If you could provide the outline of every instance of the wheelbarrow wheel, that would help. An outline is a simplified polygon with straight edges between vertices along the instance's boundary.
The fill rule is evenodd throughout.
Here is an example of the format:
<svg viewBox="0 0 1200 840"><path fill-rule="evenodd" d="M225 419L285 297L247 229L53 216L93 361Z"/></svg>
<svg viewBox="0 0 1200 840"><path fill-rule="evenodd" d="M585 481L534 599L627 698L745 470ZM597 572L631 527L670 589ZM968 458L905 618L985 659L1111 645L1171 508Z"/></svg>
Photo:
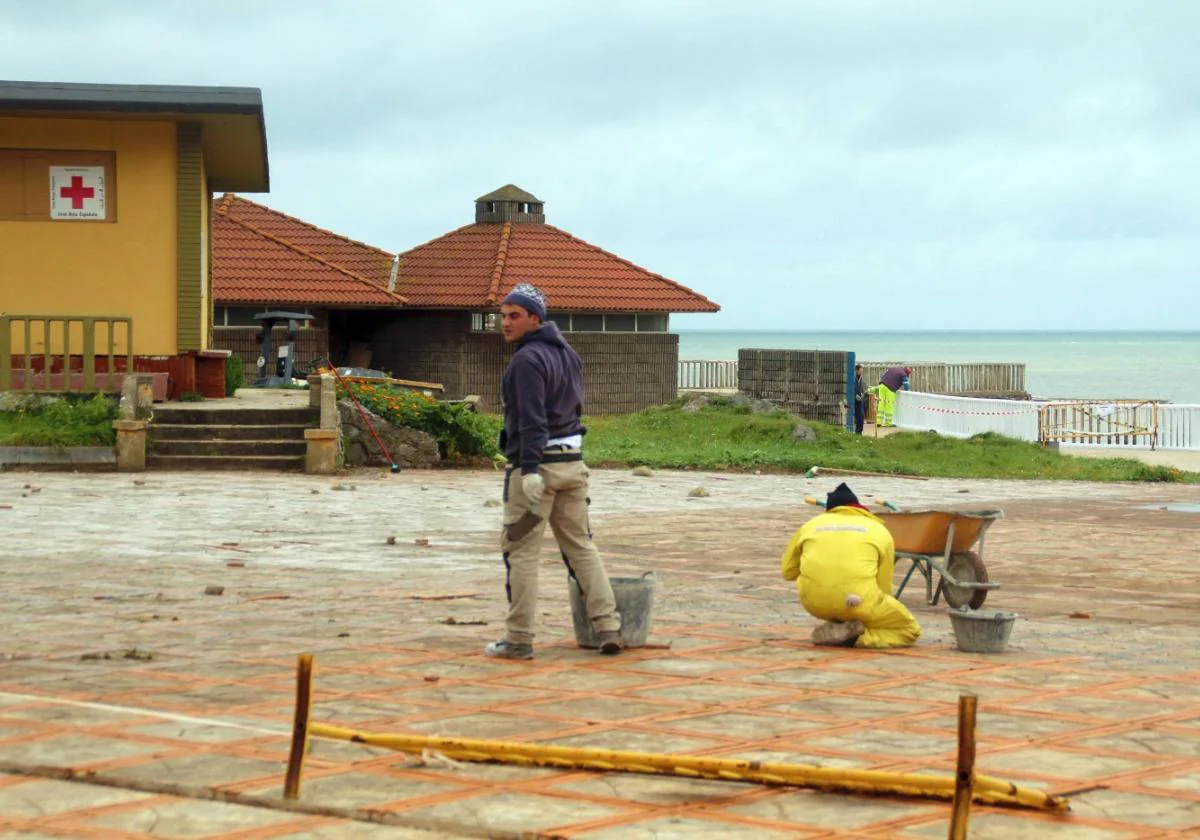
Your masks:
<svg viewBox="0 0 1200 840"><path fill-rule="evenodd" d="M987 569L975 551L964 551L952 555L946 568L952 577L959 581L975 583L988 583ZM988 589L973 589L951 585L948 581L943 580L943 594L946 604L952 608L967 606L972 609L979 609L986 600Z"/></svg>

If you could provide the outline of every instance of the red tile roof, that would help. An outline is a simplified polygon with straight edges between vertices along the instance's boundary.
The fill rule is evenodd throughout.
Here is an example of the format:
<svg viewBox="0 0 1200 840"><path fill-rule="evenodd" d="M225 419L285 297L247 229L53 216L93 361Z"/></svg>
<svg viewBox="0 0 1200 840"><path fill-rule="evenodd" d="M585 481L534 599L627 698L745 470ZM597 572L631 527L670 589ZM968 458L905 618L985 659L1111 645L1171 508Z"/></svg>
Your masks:
<svg viewBox="0 0 1200 840"><path fill-rule="evenodd" d="M235 195L226 194L214 205L213 228L214 301L225 303L247 302L304 305L383 306L406 305L411 308L495 308L510 289L521 281L535 284L546 293L552 310L610 312L716 312L721 307L702 295L550 225L521 222L479 223L465 226L401 254L395 295L386 291L394 257L387 251L347 238Z"/></svg>
<svg viewBox="0 0 1200 840"><path fill-rule="evenodd" d="M474 308L496 306L509 289L521 282L533 283L546 293L551 310L638 312L717 312L720 306L696 292L547 224L517 223L479 223L465 226L400 255L397 292L404 295L410 307Z"/></svg>
<svg viewBox="0 0 1200 840"><path fill-rule="evenodd" d="M212 222L213 296L217 303L254 303L288 305L336 305L352 307L402 306L406 299L385 290L393 257L388 253L322 229L237 196L227 194L215 203Z"/></svg>

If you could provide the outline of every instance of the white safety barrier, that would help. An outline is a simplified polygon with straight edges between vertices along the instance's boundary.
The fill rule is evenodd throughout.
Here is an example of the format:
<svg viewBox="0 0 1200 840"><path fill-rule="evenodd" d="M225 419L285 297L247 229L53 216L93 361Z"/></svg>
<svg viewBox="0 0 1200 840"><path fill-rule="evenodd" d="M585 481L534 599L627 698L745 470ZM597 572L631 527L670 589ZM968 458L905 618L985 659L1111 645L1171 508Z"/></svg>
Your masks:
<svg viewBox="0 0 1200 840"><path fill-rule="evenodd" d="M1112 447L1187 450L1200 450L1200 405L1159 404L1141 401L1026 401L956 397L912 391L902 391L897 394L896 424L900 429L932 431L948 436L963 438L986 432L994 432L1009 437L1033 442L1090 445Z"/></svg>
<svg viewBox="0 0 1200 840"><path fill-rule="evenodd" d="M933 431L946 436L964 438L985 432L993 432L1009 437L1034 442L1039 440L1039 411L1041 403L1024 401L957 397L902 390L897 396L896 425L903 429Z"/></svg>

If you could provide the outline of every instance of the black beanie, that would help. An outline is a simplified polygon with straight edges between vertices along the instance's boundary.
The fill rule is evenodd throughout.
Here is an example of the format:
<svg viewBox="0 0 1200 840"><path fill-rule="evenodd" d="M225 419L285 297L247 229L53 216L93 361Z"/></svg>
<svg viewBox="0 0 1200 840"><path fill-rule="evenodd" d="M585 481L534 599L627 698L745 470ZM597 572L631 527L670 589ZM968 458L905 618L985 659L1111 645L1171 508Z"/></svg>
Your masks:
<svg viewBox="0 0 1200 840"><path fill-rule="evenodd" d="M859 505L859 500L847 484L843 482L827 495L826 506L826 510L831 510L836 507L850 505Z"/></svg>

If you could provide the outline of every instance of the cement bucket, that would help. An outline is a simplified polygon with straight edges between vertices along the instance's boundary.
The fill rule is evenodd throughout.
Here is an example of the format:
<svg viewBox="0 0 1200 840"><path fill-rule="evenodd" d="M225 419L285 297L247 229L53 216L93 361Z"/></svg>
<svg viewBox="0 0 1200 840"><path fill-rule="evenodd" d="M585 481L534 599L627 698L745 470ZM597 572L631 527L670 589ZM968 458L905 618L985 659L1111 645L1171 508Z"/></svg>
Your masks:
<svg viewBox="0 0 1200 840"><path fill-rule="evenodd" d="M955 635L958 649L966 652L981 653L1000 653L1005 651L1015 620L1019 616L1015 613L990 610L971 610L965 607L948 611Z"/></svg>
<svg viewBox="0 0 1200 840"><path fill-rule="evenodd" d="M651 630L655 582L652 571L638 578L611 577L610 581L621 620L620 630L622 646L628 648L639 647L646 643ZM599 644L587 613L584 596L576 580L571 577L568 582L575 638L579 647L598 649Z"/></svg>

